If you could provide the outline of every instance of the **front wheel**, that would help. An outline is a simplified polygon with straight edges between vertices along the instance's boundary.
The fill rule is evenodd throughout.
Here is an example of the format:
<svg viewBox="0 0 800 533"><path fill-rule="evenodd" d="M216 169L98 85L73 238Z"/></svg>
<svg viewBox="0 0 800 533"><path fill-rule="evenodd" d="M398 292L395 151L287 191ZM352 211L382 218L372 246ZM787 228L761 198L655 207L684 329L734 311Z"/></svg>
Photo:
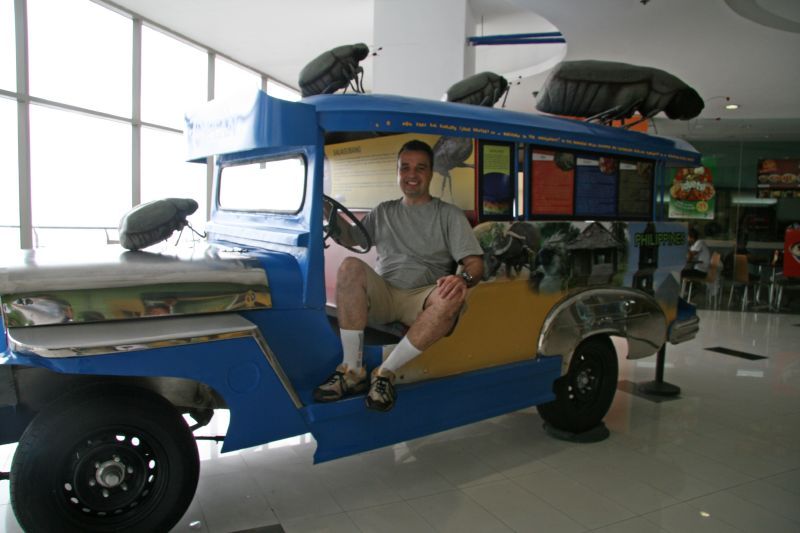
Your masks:
<svg viewBox="0 0 800 533"><path fill-rule="evenodd" d="M191 432L183 418L168 401L150 391L127 387L100 386L72 393L45 409L33 420L20 439L12 464L10 479L11 503L18 521L26 532L168 531L183 515L193 498L199 475L198 451Z"/></svg>
<svg viewBox="0 0 800 533"><path fill-rule="evenodd" d="M554 382L555 401L537 406L537 410L544 420L557 429L574 433L582 433L595 427L600 423L610 407L617 387L618 366L617 355L612 343L607 337L592 337L582 342L574 351L567 373Z"/></svg>

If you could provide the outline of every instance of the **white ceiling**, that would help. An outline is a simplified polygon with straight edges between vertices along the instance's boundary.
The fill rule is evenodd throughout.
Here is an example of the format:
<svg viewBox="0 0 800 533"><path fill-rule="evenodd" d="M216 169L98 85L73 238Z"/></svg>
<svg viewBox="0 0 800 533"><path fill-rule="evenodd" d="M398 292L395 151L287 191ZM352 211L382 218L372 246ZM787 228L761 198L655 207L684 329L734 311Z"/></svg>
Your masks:
<svg viewBox="0 0 800 533"><path fill-rule="evenodd" d="M558 30L566 37L567 45L507 45L476 48L477 71L490 70L506 76L513 85L505 107L534 113L534 91L540 90L549 68L559 60L595 59L623 62L667 70L695 88L707 103L698 120L674 121L659 117L655 122L658 133L684 137L690 140L800 140L800 0L468 0L476 23L475 36ZM359 42L379 47L372 33L374 0L114 0L114 3L296 88L298 75L304 64L329 48ZM741 106L737 111L724 110L727 98ZM361 64L369 72L371 58Z"/></svg>

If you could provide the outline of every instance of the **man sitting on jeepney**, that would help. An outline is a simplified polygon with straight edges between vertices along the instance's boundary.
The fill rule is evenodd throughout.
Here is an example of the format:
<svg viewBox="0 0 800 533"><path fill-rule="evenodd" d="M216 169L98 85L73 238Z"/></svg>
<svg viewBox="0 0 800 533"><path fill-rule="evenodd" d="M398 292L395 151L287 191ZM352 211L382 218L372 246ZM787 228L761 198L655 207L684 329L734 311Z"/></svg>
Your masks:
<svg viewBox="0 0 800 533"><path fill-rule="evenodd" d="M377 248L378 261L375 270L359 259L351 257L345 259L338 270L336 296L341 339L344 359L327 381L314 390L314 399L321 402L333 401L368 390L366 407L386 412L393 407L396 395L393 384L397 370L452 330L464 303L468 288L475 285L483 275L482 250L463 212L457 207L432 196L429 191L433 173L433 151L425 142L413 140L402 146L398 154L398 183L404 197L381 203L363 219L363 224ZM364 330L368 323L384 324L399 321L410 327L405 335L382 364L372 372L369 385L362 358ZM461 274L454 274L456 262L462 265Z"/></svg>

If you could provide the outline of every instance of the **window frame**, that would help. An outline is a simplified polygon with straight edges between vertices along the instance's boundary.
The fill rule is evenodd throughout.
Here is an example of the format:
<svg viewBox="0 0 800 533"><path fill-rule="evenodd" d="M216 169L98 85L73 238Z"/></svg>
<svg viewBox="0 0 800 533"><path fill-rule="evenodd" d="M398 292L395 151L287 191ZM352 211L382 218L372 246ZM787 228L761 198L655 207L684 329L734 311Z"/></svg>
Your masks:
<svg viewBox="0 0 800 533"><path fill-rule="evenodd" d="M219 168L214 193L214 204L216 209L223 212L228 213L272 214L277 215L294 216L302 212L306 204L308 189L308 160L305 154L301 152L293 152L272 156L264 156L243 160L238 160L224 163L219 165ZM237 208L224 207L221 202L222 196L222 188L223 174L226 169L233 167L282 161L286 161L296 159L300 161L303 169L302 176L302 191L297 209L293 210L267 209Z"/></svg>

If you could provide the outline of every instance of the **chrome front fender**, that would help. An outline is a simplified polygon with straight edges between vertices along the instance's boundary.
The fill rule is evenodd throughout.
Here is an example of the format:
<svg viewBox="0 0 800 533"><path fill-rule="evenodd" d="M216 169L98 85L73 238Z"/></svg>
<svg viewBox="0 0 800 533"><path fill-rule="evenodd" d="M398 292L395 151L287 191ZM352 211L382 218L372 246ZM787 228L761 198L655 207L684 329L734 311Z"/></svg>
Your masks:
<svg viewBox="0 0 800 533"><path fill-rule="evenodd" d="M577 346L586 338L599 334L611 335L626 338L628 345L628 359L635 359L655 354L667 339L667 326L665 314L653 297L642 291L630 288L619 287L617 288L589 288L570 294L553 307L546 317L539 337L538 354L542 356L562 355L563 359L562 373L568 369L572 354Z"/></svg>

